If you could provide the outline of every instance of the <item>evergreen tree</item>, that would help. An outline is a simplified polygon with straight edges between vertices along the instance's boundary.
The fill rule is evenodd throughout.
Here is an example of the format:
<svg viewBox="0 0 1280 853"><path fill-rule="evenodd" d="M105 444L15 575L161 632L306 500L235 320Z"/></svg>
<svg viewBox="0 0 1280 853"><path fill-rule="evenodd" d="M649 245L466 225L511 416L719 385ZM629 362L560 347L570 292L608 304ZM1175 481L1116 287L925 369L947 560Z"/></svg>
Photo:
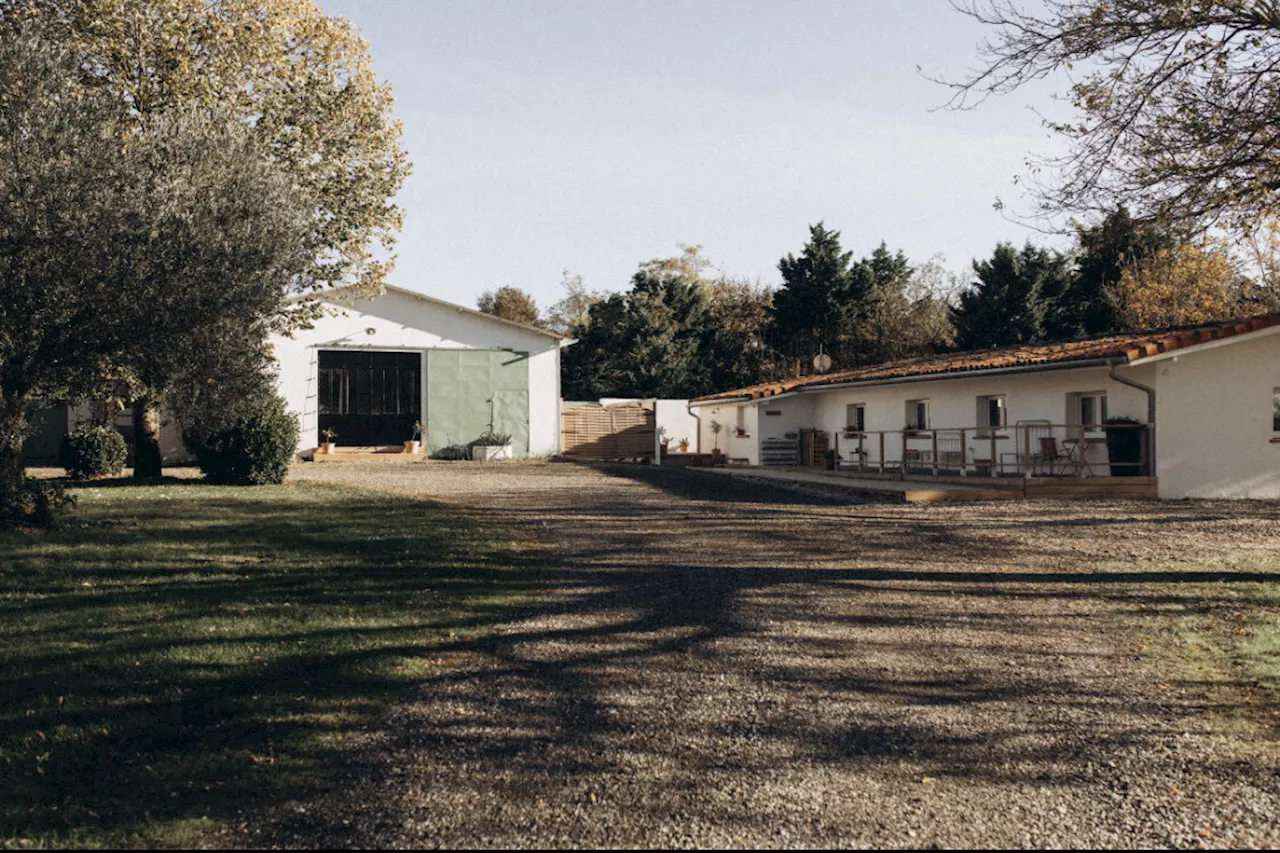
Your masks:
<svg viewBox="0 0 1280 853"><path fill-rule="evenodd" d="M853 265L840 353L842 368L882 362L917 354L903 350L900 334L902 322L909 312L910 306L906 292L914 271L903 252L891 253L883 241L872 254Z"/></svg>
<svg viewBox="0 0 1280 853"><path fill-rule="evenodd" d="M774 296L773 327L775 343L783 358L790 360L799 369L805 369L809 358L822 351L838 356L846 330L850 304L853 300L852 252L842 251L839 232L828 230L820 223L810 226L810 238L799 257L789 254L778 263L783 283Z"/></svg>
<svg viewBox="0 0 1280 853"><path fill-rule="evenodd" d="M998 244L990 260L973 262L979 280L974 286L961 292L952 316L956 327L956 344L959 349L966 350L1041 342L1046 339L1045 318L1049 309L1066 290L1069 279L1068 259L1058 252L1039 248L1029 242L1019 251L1010 243Z"/></svg>
<svg viewBox="0 0 1280 853"><path fill-rule="evenodd" d="M710 388L702 362L707 301L700 279L674 259L645 263L634 277L631 292L613 295L590 306L588 324L582 330L577 344L566 350L563 363L563 393L569 399L594 399L607 396L681 398L696 396Z"/></svg>
<svg viewBox="0 0 1280 853"><path fill-rule="evenodd" d="M702 363L707 385L713 391L749 386L763 381L771 372L770 352L766 344L773 302L773 291L759 283L722 278L707 283L704 288L708 298L708 311L704 327L704 341Z"/></svg>
<svg viewBox="0 0 1280 853"><path fill-rule="evenodd" d="M1175 246L1175 241L1164 231L1135 223L1126 208L1120 207L1093 227L1077 226L1078 251L1076 269L1068 288L1046 319L1046 332L1051 339L1064 339L1084 335L1104 334L1117 330L1119 324L1113 293L1127 267Z"/></svg>

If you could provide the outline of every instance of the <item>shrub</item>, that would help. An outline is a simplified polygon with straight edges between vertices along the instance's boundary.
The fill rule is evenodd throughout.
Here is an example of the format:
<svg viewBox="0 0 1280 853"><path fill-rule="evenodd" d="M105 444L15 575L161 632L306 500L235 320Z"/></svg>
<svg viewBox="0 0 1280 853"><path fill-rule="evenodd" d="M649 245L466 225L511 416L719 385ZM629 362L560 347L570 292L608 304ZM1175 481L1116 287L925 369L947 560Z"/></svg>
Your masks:
<svg viewBox="0 0 1280 853"><path fill-rule="evenodd" d="M197 425L184 432L184 441L197 458L200 467L209 482L233 485L261 485L283 482L294 456L299 438L298 418L286 411L284 402L278 395L272 394L248 409L235 423L213 431L204 431Z"/></svg>
<svg viewBox="0 0 1280 853"><path fill-rule="evenodd" d="M75 504L75 500L59 482L25 478L15 493L10 493L12 502L0 500L0 514L0 527L23 525L29 525L47 529L56 528L65 512Z"/></svg>
<svg viewBox="0 0 1280 853"><path fill-rule="evenodd" d="M124 469L128 453L123 436L116 429L106 426L97 425L81 427L64 437L60 452L60 461L71 479L86 479L120 474Z"/></svg>
<svg viewBox="0 0 1280 853"><path fill-rule="evenodd" d="M1147 438L1147 427L1134 419L1120 416L1108 418L1104 425L1119 427L1106 430L1106 438L1111 476L1142 476L1147 473L1143 465L1137 464L1143 461L1143 446Z"/></svg>
<svg viewBox="0 0 1280 853"><path fill-rule="evenodd" d="M476 439L470 443L470 447L481 446L505 446L510 442L512 435L505 433L498 433L489 428Z"/></svg>
<svg viewBox="0 0 1280 853"><path fill-rule="evenodd" d="M451 461L458 461L469 460L471 457L471 446L468 444L455 444L442 447L430 453L431 458L438 460Z"/></svg>

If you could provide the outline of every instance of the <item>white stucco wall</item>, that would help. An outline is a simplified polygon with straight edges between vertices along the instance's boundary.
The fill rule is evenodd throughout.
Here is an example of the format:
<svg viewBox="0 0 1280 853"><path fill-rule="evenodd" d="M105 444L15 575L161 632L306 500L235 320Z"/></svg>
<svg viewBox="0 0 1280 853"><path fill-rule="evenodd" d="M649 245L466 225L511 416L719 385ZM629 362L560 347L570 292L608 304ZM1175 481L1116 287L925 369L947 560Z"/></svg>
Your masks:
<svg viewBox="0 0 1280 853"><path fill-rule="evenodd" d="M1099 391L1108 393L1108 416L1125 416L1147 421L1147 394L1111 380L1104 366L1071 370L984 377L939 379L881 386L804 393L746 404L758 412L750 464L759 464L759 441L784 437L786 433L814 427L836 437L846 425L848 404L864 403L866 431L900 431L906 426L906 401L928 398L933 429L966 428L977 431L977 397L1005 395L1010 426L1022 420L1046 420L1055 425L1068 423L1069 394ZM732 403L696 408L705 425L714 410L720 410L722 422L733 424ZM1097 475L1108 475L1105 446L1094 446L1088 452ZM989 458L990 442L973 436L968 439L969 458ZM1153 368L1120 368L1123 375L1148 384L1153 380ZM901 437L886 436L885 454L888 459L901 459ZM996 454L1016 453L1014 437L998 440ZM848 462L857 442L840 438L839 445L842 457ZM865 445L875 459L878 455L878 437L868 436ZM928 445L916 441L909 446L922 449Z"/></svg>
<svg viewBox="0 0 1280 853"><path fill-rule="evenodd" d="M1273 431L1272 394L1280 385L1280 329L1272 328L1244 337L1174 352L1150 360L1147 369L1156 372L1158 411L1157 455L1160 497L1165 498L1280 498L1280 443L1273 443L1280 435Z"/></svg>
<svg viewBox="0 0 1280 853"><path fill-rule="evenodd" d="M699 421L696 433L698 440L698 451L705 453L711 452L717 445L732 460L746 459L748 465L757 465L761 462L759 457L760 425L759 408L752 404L722 404L692 409ZM746 436L736 435L739 410L743 411L743 423ZM713 421L722 424L723 428L718 437L712 432L711 425Z"/></svg>
<svg viewBox="0 0 1280 853"><path fill-rule="evenodd" d="M353 306L337 305L311 329L297 332L290 338L276 336L271 342L279 365L278 387L290 410L299 415L301 430L299 451L309 450L318 444L317 405L318 350L357 349L424 353L431 349L505 349L529 353L529 407L530 455L538 456L559 453L560 431L560 342L554 339L450 305L420 299L408 294L390 290L374 300L361 300ZM426 375L423 379L424 399Z"/></svg>

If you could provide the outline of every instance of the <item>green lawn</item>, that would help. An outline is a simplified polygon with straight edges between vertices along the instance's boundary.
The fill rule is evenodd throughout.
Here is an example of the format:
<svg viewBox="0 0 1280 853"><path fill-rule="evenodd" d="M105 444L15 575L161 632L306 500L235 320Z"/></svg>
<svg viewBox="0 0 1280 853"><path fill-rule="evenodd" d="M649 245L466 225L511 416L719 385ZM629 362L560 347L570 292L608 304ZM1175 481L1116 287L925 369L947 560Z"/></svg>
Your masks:
<svg viewBox="0 0 1280 853"><path fill-rule="evenodd" d="M535 582L530 548L446 507L406 497L314 484L235 490L179 481L144 487L113 481L78 489L79 504L65 528L51 534L0 533L0 846L189 844L237 808L272 797L297 795L322 775L327 761L351 727L379 713L383 703L437 667L438 647L452 635L481 633L496 610L531 592Z"/></svg>

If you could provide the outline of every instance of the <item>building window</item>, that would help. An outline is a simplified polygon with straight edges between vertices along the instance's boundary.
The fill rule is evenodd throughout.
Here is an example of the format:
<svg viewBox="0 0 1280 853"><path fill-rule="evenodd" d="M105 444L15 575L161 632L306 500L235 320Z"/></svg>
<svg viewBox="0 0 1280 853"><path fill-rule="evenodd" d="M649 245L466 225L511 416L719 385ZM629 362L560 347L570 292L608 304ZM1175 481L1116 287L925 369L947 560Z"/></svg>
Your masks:
<svg viewBox="0 0 1280 853"><path fill-rule="evenodd" d="M1280 388L1273 389L1273 431L1280 434Z"/></svg>
<svg viewBox="0 0 1280 853"><path fill-rule="evenodd" d="M906 405L906 429L930 429L930 406L928 398L917 400L907 400Z"/></svg>
<svg viewBox="0 0 1280 853"><path fill-rule="evenodd" d="M738 406L736 409L736 416L735 431L736 435L745 437L747 435L746 430L746 406Z"/></svg>
<svg viewBox="0 0 1280 853"><path fill-rule="evenodd" d="M865 431L865 404L860 403L856 404L849 404L846 408L846 433L860 433Z"/></svg>
<svg viewBox="0 0 1280 853"><path fill-rule="evenodd" d="M1082 392L1068 395L1068 424L1074 426L1082 426L1091 431L1100 431L1108 418L1107 405L1107 396L1105 392Z"/></svg>
<svg viewBox="0 0 1280 853"><path fill-rule="evenodd" d="M1002 428L1007 426L1007 412L1005 395L997 396L981 396L977 398L977 425L981 428Z"/></svg>

